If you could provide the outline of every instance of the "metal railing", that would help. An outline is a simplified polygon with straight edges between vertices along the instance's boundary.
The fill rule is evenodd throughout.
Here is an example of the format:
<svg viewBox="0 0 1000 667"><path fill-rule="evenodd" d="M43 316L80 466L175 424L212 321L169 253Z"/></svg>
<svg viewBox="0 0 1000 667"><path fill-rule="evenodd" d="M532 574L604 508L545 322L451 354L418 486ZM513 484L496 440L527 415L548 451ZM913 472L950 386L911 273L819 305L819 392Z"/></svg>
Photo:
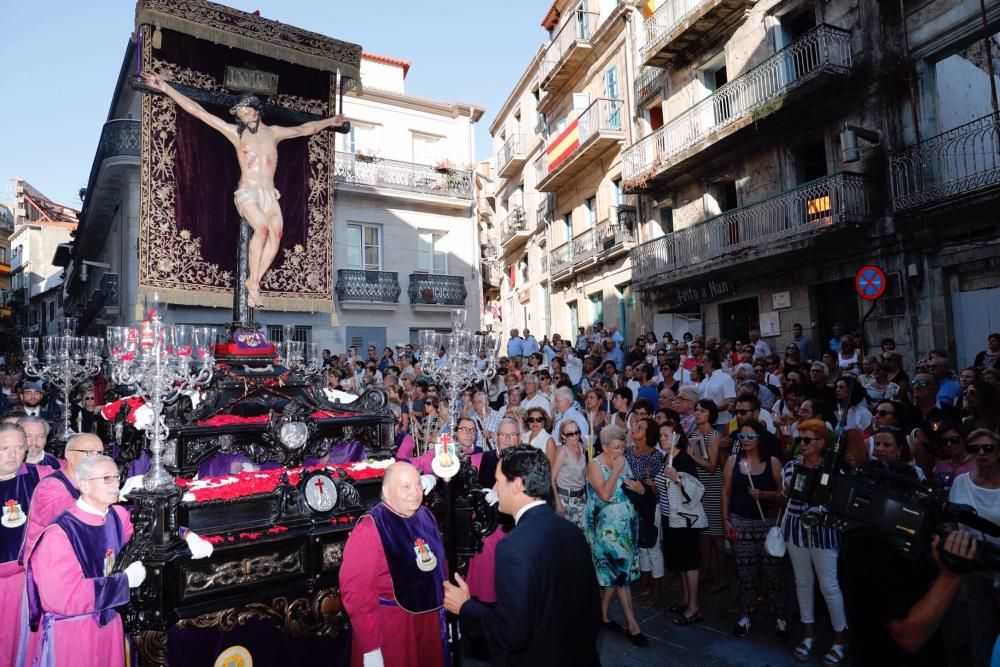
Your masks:
<svg viewBox="0 0 1000 667"><path fill-rule="evenodd" d="M519 206L515 206L510 211L506 218L501 222L500 233L501 244L505 244L513 238L516 234L527 230L528 218L523 207Z"/></svg>
<svg viewBox="0 0 1000 667"><path fill-rule="evenodd" d="M598 252L606 252L616 247L635 243L637 212L635 206L623 205L609 207L609 218L598 224L596 228L596 241Z"/></svg>
<svg viewBox="0 0 1000 667"><path fill-rule="evenodd" d="M514 159L522 159L525 157L524 152L524 138L522 134L513 134L503 145L498 154L498 172L502 172L507 165Z"/></svg>
<svg viewBox="0 0 1000 667"><path fill-rule="evenodd" d="M633 248L631 252L633 279L647 280L661 273L690 268L718 257L753 247L763 249L783 239L816 231L844 222L863 222L871 217L871 186L861 174L841 173L818 179L755 204L733 210Z"/></svg>
<svg viewBox="0 0 1000 667"><path fill-rule="evenodd" d="M664 37L670 34L676 27L695 13L704 5L708 4L708 0L668 0L656 9L643 23L644 43L640 49L641 57L646 58L651 50L659 47L658 42Z"/></svg>
<svg viewBox="0 0 1000 667"><path fill-rule="evenodd" d="M568 16L568 17L552 38L549 46L540 64L540 81L545 81L561 64L566 56L575 46L577 42L588 42L596 30L599 17L598 12L589 12L582 9L583 5L578 5Z"/></svg>
<svg viewBox="0 0 1000 667"><path fill-rule="evenodd" d="M88 180L83 206L79 220L83 220L90 197L95 191L97 177L104 161L111 158L122 157L140 158L140 147L141 121L130 119L118 119L106 122L102 128L101 135Z"/></svg>
<svg viewBox="0 0 1000 667"><path fill-rule="evenodd" d="M619 99L603 98L596 99L573 120L568 123L567 127L575 121L578 129L578 147L574 150L575 154L585 145L591 137L602 132L624 132L624 120L623 101ZM549 169L547 155L543 154L535 163L537 183L571 159L573 154L565 157L555 168ZM547 146L560 139L563 133L549 140Z"/></svg>
<svg viewBox="0 0 1000 667"><path fill-rule="evenodd" d="M501 265L499 261L486 259L482 263L482 277L485 284L495 288L501 285L503 274Z"/></svg>
<svg viewBox="0 0 1000 667"><path fill-rule="evenodd" d="M348 152L337 151L334 169L335 182L384 188L422 194L452 197L471 200L474 196L473 185L473 175L472 171L453 169L441 170L434 166L360 155Z"/></svg>
<svg viewBox="0 0 1000 667"><path fill-rule="evenodd" d="M339 269L337 273L337 281L335 289L339 301L362 301L384 303L398 303L401 292L397 272L393 272L369 270Z"/></svg>
<svg viewBox="0 0 1000 667"><path fill-rule="evenodd" d="M969 193L1000 184L1000 114L990 114L890 154L890 177L894 210L898 211Z"/></svg>
<svg viewBox="0 0 1000 667"><path fill-rule="evenodd" d="M419 273L414 273L409 276L408 296L411 304L465 305L467 290L462 276Z"/></svg>
<svg viewBox="0 0 1000 667"><path fill-rule="evenodd" d="M846 74L852 65L851 35L849 31L823 24L814 28L749 71L719 88L706 98L675 117L654 132L623 151L623 178L630 179L650 169L659 170L667 165L678 155L717 132L823 72Z"/></svg>
<svg viewBox="0 0 1000 667"><path fill-rule="evenodd" d="M554 249L551 255L551 274L557 275L565 272L580 263L594 257L597 253L595 230L589 229L575 237L570 241Z"/></svg>
<svg viewBox="0 0 1000 667"><path fill-rule="evenodd" d="M662 68L651 66L643 66L636 77L634 83L635 102L638 103L646 98L662 85L665 79L666 70Z"/></svg>

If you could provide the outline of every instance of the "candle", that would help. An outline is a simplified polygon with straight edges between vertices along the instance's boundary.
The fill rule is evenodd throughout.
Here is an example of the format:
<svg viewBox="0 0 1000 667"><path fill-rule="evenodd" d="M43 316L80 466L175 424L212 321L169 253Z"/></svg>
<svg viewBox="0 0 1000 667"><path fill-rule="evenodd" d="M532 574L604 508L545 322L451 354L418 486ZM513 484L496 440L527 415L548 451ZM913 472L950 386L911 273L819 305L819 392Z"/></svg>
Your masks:
<svg viewBox="0 0 1000 667"><path fill-rule="evenodd" d="M679 438L679 434L675 433L671 433L671 442L670 451L668 457L668 467L672 467L672 463L674 458L674 452L678 442Z"/></svg>

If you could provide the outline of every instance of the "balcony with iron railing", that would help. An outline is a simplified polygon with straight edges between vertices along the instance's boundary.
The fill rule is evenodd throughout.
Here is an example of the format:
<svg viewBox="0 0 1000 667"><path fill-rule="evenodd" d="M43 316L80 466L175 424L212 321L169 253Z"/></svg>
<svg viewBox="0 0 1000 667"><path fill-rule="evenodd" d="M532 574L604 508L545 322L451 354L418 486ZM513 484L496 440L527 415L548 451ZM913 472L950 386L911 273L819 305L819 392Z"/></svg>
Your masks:
<svg viewBox="0 0 1000 667"><path fill-rule="evenodd" d="M503 270L499 261L485 259L482 263L482 277L484 285L488 287L497 288L501 286L503 275Z"/></svg>
<svg viewBox="0 0 1000 667"><path fill-rule="evenodd" d="M616 148L625 138L625 112L622 101L618 99L599 98L595 100L575 118L571 120L563 131L549 140L544 153L535 164L536 174L536 189L541 192L555 192L588 166L592 165L595 158L612 148Z"/></svg>
<svg viewBox="0 0 1000 667"><path fill-rule="evenodd" d="M665 86L667 79L667 70L658 67L648 66L644 66L640 70L634 81L634 101L636 105L640 105L659 91Z"/></svg>
<svg viewBox="0 0 1000 667"><path fill-rule="evenodd" d="M890 178L894 211L900 212L911 211L919 207L932 206L959 198L978 194L1000 186L1000 114L990 114L890 154Z"/></svg>
<svg viewBox="0 0 1000 667"><path fill-rule="evenodd" d="M509 178L516 175L523 166L526 158L524 140L523 134L512 134L503 145L498 153L497 160L498 175L502 178Z"/></svg>
<svg viewBox="0 0 1000 667"><path fill-rule="evenodd" d="M622 154L623 177L632 192L650 189L686 171L692 158L702 162L728 149L740 130L750 125L758 125L762 120L821 87L832 78L844 77L852 68L851 32L827 25L819 25L747 72L719 88L706 98L670 120L654 132L625 149Z"/></svg>
<svg viewBox="0 0 1000 667"><path fill-rule="evenodd" d="M365 307L382 306L388 305L394 307L398 304L401 291L397 272L351 269L338 269L335 290L338 300L342 307L359 306Z"/></svg>
<svg viewBox="0 0 1000 667"><path fill-rule="evenodd" d="M506 218L501 222L500 229L501 254L505 256L524 244L534 231L533 219L522 205L512 207Z"/></svg>
<svg viewBox="0 0 1000 667"><path fill-rule="evenodd" d="M473 172L451 168L443 169L430 165L366 156L359 154L337 151L334 167L334 177L337 184L381 189L413 194L472 201L473 197Z"/></svg>
<svg viewBox="0 0 1000 667"><path fill-rule="evenodd" d="M634 246L636 240L637 224L637 211L634 205L624 205L609 206L609 214L606 220L599 223L596 228L596 246L600 259L609 260Z"/></svg>
<svg viewBox="0 0 1000 667"><path fill-rule="evenodd" d="M466 304L467 290L462 276L424 273L414 273L409 276L409 282L408 295L410 303L415 306L461 306Z"/></svg>
<svg viewBox="0 0 1000 667"><path fill-rule="evenodd" d="M591 228L577 235L569 241L554 249L551 255L551 275L553 280L558 281L572 276L574 272L582 270L592 265L596 262L598 252L595 229Z"/></svg>
<svg viewBox="0 0 1000 667"><path fill-rule="evenodd" d="M853 173L841 173L820 178L760 202L729 211L699 223L637 246L631 250L632 276L638 285L646 287L669 282L709 271L723 264L731 267L735 262L743 262L791 251L817 234L839 228L844 225L865 223L872 219L872 188L865 176Z"/></svg>
<svg viewBox="0 0 1000 667"><path fill-rule="evenodd" d="M642 31L644 42L640 50L641 64L663 67L681 56L689 57L709 41L708 37L719 34L721 26L732 18L738 20L743 17L743 10L753 4L752 0L661 0L656 10L643 22Z"/></svg>
<svg viewBox="0 0 1000 667"><path fill-rule="evenodd" d="M570 80L583 65L592 48L591 41L597 29L599 14L595 12L589 12L582 9L582 4L568 14L566 19L553 36L540 64L539 71L540 88L548 93L558 90Z"/></svg>

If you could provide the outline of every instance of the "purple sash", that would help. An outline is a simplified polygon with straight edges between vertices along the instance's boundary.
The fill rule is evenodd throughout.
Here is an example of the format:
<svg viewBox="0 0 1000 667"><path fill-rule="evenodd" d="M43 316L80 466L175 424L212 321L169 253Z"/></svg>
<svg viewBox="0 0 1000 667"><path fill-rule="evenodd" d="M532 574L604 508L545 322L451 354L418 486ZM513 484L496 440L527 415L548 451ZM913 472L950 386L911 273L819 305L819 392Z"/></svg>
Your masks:
<svg viewBox="0 0 1000 667"><path fill-rule="evenodd" d="M94 614L100 627L104 627L114 619L117 614L115 607L125 604L130 598L127 578L121 575L105 576L104 569L105 556L110 551L116 556L125 545L125 533L120 519L112 507L109 512L103 525L95 526L87 524L75 516L67 509L52 522L66 533L75 556L80 564L84 578L93 581L95 605ZM29 623L33 631L37 628L43 614L40 598L31 565L30 556L27 565L27 586L29 609ZM45 611L45 617L52 616L54 621L64 620L59 616ZM51 627L51 622L46 618L47 627Z"/></svg>
<svg viewBox="0 0 1000 667"><path fill-rule="evenodd" d="M61 469L61 461L52 454L48 452L44 452L43 459L39 463L39 464L47 466L55 470Z"/></svg>
<svg viewBox="0 0 1000 667"><path fill-rule="evenodd" d="M430 511L422 506L411 518L403 518L395 513L381 502L368 513L376 524L391 575L395 599L400 607L409 613L420 613L436 610L442 607L445 557L445 551L437 524ZM427 566L432 559L436 559L436 565L428 571L421 570L418 562Z"/></svg>
<svg viewBox="0 0 1000 667"><path fill-rule="evenodd" d="M7 502L12 500L20 506L20 513L26 520L26 515L29 509L31 497L39 481L39 474L35 465L24 463L12 479L0 481L0 507L6 506ZM10 562L17 559L22 543L27 521L25 520L21 525L12 527L0 526L0 563Z"/></svg>

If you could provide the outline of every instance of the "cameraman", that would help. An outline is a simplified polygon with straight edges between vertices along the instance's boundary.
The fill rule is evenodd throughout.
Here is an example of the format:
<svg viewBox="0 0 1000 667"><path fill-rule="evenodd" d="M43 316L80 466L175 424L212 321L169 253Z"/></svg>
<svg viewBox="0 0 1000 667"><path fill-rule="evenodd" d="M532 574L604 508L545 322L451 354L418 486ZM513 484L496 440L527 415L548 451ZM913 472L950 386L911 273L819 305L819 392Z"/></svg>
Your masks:
<svg viewBox="0 0 1000 667"><path fill-rule="evenodd" d="M962 576L943 564L938 553L941 537L934 536L931 546L931 560L910 558L878 535L860 532L847 535L843 551L848 623L851 634L851 667L894 665L892 667L929 666L939 667L947 663L947 654L939 628L940 622L959 589ZM976 542L971 533L956 529L943 542L943 550L958 558L971 559L975 556Z"/></svg>

